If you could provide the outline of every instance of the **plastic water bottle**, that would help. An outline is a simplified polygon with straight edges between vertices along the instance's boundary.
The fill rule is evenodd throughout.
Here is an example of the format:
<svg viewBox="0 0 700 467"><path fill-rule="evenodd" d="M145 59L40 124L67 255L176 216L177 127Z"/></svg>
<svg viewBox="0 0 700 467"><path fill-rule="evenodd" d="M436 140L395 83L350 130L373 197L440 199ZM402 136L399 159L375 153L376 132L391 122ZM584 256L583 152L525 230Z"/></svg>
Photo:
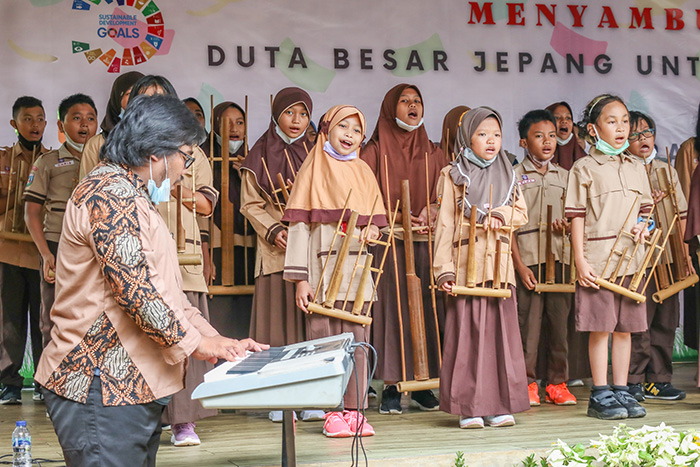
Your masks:
<svg viewBox="0 0 700 467"><path fill-rule="evenodd" d="M13 467L30 467L32 464L31 449L31 436L26 425L26 421L16 421L16 427L12 434L13 458Z"/></svg>

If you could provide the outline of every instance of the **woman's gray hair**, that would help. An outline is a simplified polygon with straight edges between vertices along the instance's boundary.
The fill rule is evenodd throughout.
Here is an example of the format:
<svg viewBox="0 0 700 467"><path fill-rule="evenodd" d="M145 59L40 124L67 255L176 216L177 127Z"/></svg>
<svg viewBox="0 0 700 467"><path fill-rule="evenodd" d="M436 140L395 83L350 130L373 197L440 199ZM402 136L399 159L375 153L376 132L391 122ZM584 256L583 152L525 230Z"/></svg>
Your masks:
<svg viewBox="0 0 700 467"><path fill-rule="evenodd" d="M131 99L125 114L109 135L101 150L100 157L104 160L132 167L139 167L147 164L150 156L164 157L175 153L181 146L202 144L207 135L190 110L177 97L168 95L139 95Z"/></svg>

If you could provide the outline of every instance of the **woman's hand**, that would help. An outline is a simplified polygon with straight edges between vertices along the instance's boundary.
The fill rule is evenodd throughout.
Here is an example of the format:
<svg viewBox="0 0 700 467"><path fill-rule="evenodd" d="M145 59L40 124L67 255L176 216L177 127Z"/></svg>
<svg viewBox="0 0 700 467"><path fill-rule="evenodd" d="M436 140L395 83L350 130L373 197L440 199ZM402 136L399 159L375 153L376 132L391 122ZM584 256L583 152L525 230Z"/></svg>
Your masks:
<svg viewBox="0 0 700 467"><path fill-rule="evenodd" d="M454 296L456 294L452 293L452 288L455 284L455 282L453 281L444 281L439 287L439 289L449 294Z"/></svg>
<svg viewBox="0 0 700 467"><path fill-rule="evenodd" d="M579 284L583 287L591 287L597 289L600 287L595 283L597 277L588 263L584 258L580 260L576 261L577 279Z"/></svg>
<svg viewBox="0 0 700 467"><path fill-rule="evenodd" d="M363 228L361 232L360 239L361 242L364 242L376 240L380 238L380 233L379 228L375 225L370 225Z"/></svg>
<svg viewBox="0 0 700 467"><path fill-rule="evenodd" d="M274 242L277 247L283 250L286 250L287 244L287 238L288 234L286 229L281 231L280 231L275 238Z"/></svg>

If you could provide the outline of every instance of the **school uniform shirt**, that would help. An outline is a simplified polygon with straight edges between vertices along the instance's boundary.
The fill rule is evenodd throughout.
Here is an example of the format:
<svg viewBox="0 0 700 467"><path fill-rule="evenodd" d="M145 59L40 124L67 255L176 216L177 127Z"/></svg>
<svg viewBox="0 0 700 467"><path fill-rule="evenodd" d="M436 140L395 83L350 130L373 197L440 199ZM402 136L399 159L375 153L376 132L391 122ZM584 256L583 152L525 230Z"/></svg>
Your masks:
<svg viewBox="0 0 700 467"><path fill-rule="evenodd" d="M284 271L285 251L277 247L274 242L277 234L286 228L281 222L282 214L279 207L267 193L258 186L255 174L248 170L242 170L241 200L241 212L250 222L257 234L255 277Z"/></svg>
<svg viewBox="0 0 700 467"><path fill-rule="evenodd" d="M459 267L459 286L464 285L466 280L468 249L473 246L468 244L469 234L469 219L464 217L461 207L457 207L456 200L462 196L462 187L454 184L450 175L451 166L447 166L441 172L438 183L439 207L435 228L434 265L434 273L438 286L447 281L455 281L456 273ZM494 275L496 253L491 254L485 264L484 257L486 248L495 253L497 239L502 240L500 267L500 276L503 283L507 280L508 284L515 285L515 275L512 261L508 261L508 233L503 230L490 231L488 245L486 241L486 230L477 226L475 248L477 286L482 281L493 281ZM508 225L512 222L516 229L527 223L528 219L527 205L523 196L514 187L515 206L505 205L492 210L492 216L501 219L504 225ZM457 265L458 248L461 242L462 251ZM460 236L460 221L462 221L462 231Z"/></svg>
<svg viewBox="0 0 700 467"><path fill-rule="evenodd" d="M0 214L0 231L22 233L26 234L28 241L23 241L4 239L0 237L0 262L28 269L39 270L39 253L26 228L24 220L24 202L22 198L22 192L31 177L31 171L36 157L48 151L43 146L37 150L37 154L33 155L32 151L25 149L17 142L13 146L0 149L0 190L4 196L10 195L9 204L5 205L9 208L4 214ZM20 202L15 206L15 197L19 189Z"/></svg>
<svg viewBox="0 0 700 467"><path fill-rule="evenodd" d="M698 155L695 149L695 137L692 137L682 143L678 151L675 161L675 168L678 174L681 186L686 199L689 198L690 189L692 176L698 164Z"/></svg>
<svg viewBox="0 0 700 467"><path fill-rule="evenodd" d="M82 153L79 174L79 180L82 180L99 162L99 156L101 149L105 142L105 138L104 133L100 132L91 138L86 142Z"/></svg>
<svg viewBox="0 0 700 467"><path fill-rule="evenodd" d="M108 163L99 165L76 188L66 208L57 266L56 298L52 311L52 340L43 351L35 377L42 386L62 397L84 404L97 369L102 385L102 399L105 406L144 404L172 394L183 388L187 356L193 353L204 336L218 336L217 332L189 302L184 294L175 245L162 218L151 202L143 180L126 168Z"/></svg>
<svg viewBox="0 0 700 467"><path fill-rule="evenodd" d="M199 147L195 147L193 154L195 161L186 171L181 182L183 187L194 192L199 192L215 205L218 199L218 193L213 187L213 177L211 168L205 154ZM194 254L202 256L202 240L200 235L198 218L205 218L199 213L195 214L183 205L181 212L181 221L185 231L185 254L189 255ZM183 281L183 290L187 292L209 292L203 273L203 263L198 265L179 265ZM176 239L178 225L177 218L177 200L171 193L170 202L157 205L158 210L165 220L172 238Z"/></svg>
<svg viewBox="0 0 700 467"><path fill-rule="evenodd" d="M669 166L667 162L657 159L653 159L650 165L649 175L651 184L653 190L660 190L660 183L659 170L666 171L666 177L674 187L676 194L676 200L679 212L679 219L677 219L674 229L678 229L681 220L686 220L688 212L688 205L676 170L672 166L670 169L671 172L669 177ZM675 213L674 205L669 193L667 192L661 203L657 204L655 209L654 218L661 223L664 238ZM672 264L673 258L669 241L666 247L667 257Z"/></svg>
<svg viewBox="0 0 700 467"><path fill-rule="evenodd" d="M514 167L515 176L527 206L528 216L528 222L515 232L518 243L521 259L526 266L533 266L546 261L547 206L552 206L552 220L564 218L564 196L566 191L568 172L557 164L551 162L547 164L547 171L543 174L538 172L530 158L526 157L523 162ZM562 248L563 238L561 233L553 232L552 239L552 248L556 261L562 261L568 264L568 248L562 257Z"/></svg>
<svg viewBox="0 0 700 467"><path fill-rule="evenodd" d="M44 220L44 232L46 241L59 242L66 204L74 188L77 184L80 164L80 158L73 155L64 143L60 148L41 155L34 163L29 179L24 190L24 199L44 206L45 211Z"/></svg>
<svg viewBox="0 0 700 467"><path fill-rule="evenodd" d="M596 276L608 280L617 267L619 257L613 258L603 276L603 271L617 239L622 229L629 233L640 217L650 214L652 204L651 191L643 163L636 157L625 152L617 156L609 156L593 148L589 157L585 157L575 162L569 175L565 203L565 214L567 218L585 217L584 236L584 256ZM641 267L646 247L640 246L633 257L627 275L633 274ZM633 240L627 236L622 236L615 247L617 251L623 252L627 249L628 254L632 254L635 247ZM623 274L627 266L626 262L620 270L619 275ZM630 210L632 213L625 224Z"/></svg>

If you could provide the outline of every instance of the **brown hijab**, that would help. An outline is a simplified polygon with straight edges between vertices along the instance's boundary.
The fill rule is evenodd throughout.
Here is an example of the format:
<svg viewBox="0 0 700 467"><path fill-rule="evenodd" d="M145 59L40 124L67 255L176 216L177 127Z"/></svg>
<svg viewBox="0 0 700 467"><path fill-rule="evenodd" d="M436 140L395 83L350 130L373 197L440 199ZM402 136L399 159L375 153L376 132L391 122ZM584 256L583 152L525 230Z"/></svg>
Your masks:
<svg viewBox="0 0 700 467"><path fill-rule="evenodd" d="M106 138L109 133L120 120L121 106L121 102L122 98L127 91L132 88L137 81L145 75L137 71L130 71L117 77L113 83L105 114L100 126Z"/></svg>
<svg viewBox="0 0 700 467"><path fill-rule="evenodd" d="M571 141L564 145L557 144L554 157L551 162L556 163L565 169L570 170L575 161L587 155L584 149L580 145L577 138L577 129L575 123L574 122ZM560 106L566 107L573 118L573 113L570 106L567 102L561 101L552 104L545 108L553 114L555 109Z"/></svg>
<svg viewBox="0 0 700 467"><path fill-rule="evenodd" d="M465 217L470 215L472 204L477 207L479 223L487 215L489 204L490 188L493 187L491 203L491 209L510 204L515 184L515 175L510 162L503 147L496 156L496 160L487 167L482 168L467 160L465 154L465 148L471 148L471 138L481 123L487 118L492 117L496 118L501 128L503 127L500 113L488 107L478 107L469 111L462 117L456 137L454 149L457 159L451 163L450 175L454 183L459 187L466 185L466 195L464 201L459 200L458 204L463 206Z"/></svg>
<svg viewBox="0 0 700 467"><path fill-rule="evenodd" d="M271 121L268 129L258 140L249 152L241 168L252 172L255 176L259 187L271 196L276 187L272 187L262 162L264 158L270 175L275 184L277 173L281 174L284 180L294 180L294 175L285 154L286 150L292 165L294 172L298 171L307 156L307 148L309 143L306 137L301 137L289 145L276 133L277 120L286 109L298 103L304 104L309 114L309 121L311 120L312 104L311 98L307 92L297 87L288 87L278 92L273 101Z"/></svg>
<svg viewBox="0 0 700 467"><path fill-rule="evenodd" d="M447 161L441 149L429 140L424 125L411 132L399 128L395 121L397 104L403 91L408 88L414 89L422 97L416 85L400 84L388 91L383 100L378 121L371 139L361 153L362 160L367 160L363 154L374 154L374 162L368 162L374 170L386 203L387 197L386 175L388 171L390 189L388 195L390 203L394 205L401 195L401 180L409 180L411 195L411 211L416 217L426 205L428 196L431 203L437 199L436 186L440 170L447 165ZM428 180L430 187L430 193L426 195L425 153L428 153Z"/></svg>
<svg viewBox="0 0 700 467"><path fill-rule="evenodd" d="M344 220L349 218L351 209L359 213L358 225L366 227L372 215L372 224L382 227L388 225L381 192L374 176L369 166L359 158L347 161L337 160L324 151L324 145L328 139L329 131L339 123L350 116L357 115L361 123L363 136L366 130L365 118L360 110L353 106L343 105L329 109L320 125L316 143L298 173L282 220L291 222L318 223L326 223L335 222L339 220L349 192L348 209L345 213Z"/></svg>
<svg viewBox="0 0 700 467"><path fill-rule="evenodd" d="M224 111L231 107L238 109L245 120L246 115L243 109L236 103L229 101L224 101L213 108L214 126L214 133L220 136L221 118ZM231 156L238 156L243 157L245 154L245 147L246 141L237 151L235 154L231 154ZM215 149L215 157L220 156L221 147L215 139L214 145ZM207 152L209 149L207 146Z"/></svg>
<svg viewBox="0 0 700 467"><path fill-rule="evenodd" d="M448 160L453 160L457 155L453 153L454 143L458 129L458 125L463 115L470 110L470 107L461 105L453 108L445 115L442 128L442 136L440 144L440 147Z"/></svg>
<svg viewBox="0 0 700 467"><path fill-rule="evenodd" d="M698 235L700 235L700 171L696 169L694 171L691 179L690 190L688 198L688 211L685 231L684 236L684 241L689 244L691 253L698 248Z"/></svg>

